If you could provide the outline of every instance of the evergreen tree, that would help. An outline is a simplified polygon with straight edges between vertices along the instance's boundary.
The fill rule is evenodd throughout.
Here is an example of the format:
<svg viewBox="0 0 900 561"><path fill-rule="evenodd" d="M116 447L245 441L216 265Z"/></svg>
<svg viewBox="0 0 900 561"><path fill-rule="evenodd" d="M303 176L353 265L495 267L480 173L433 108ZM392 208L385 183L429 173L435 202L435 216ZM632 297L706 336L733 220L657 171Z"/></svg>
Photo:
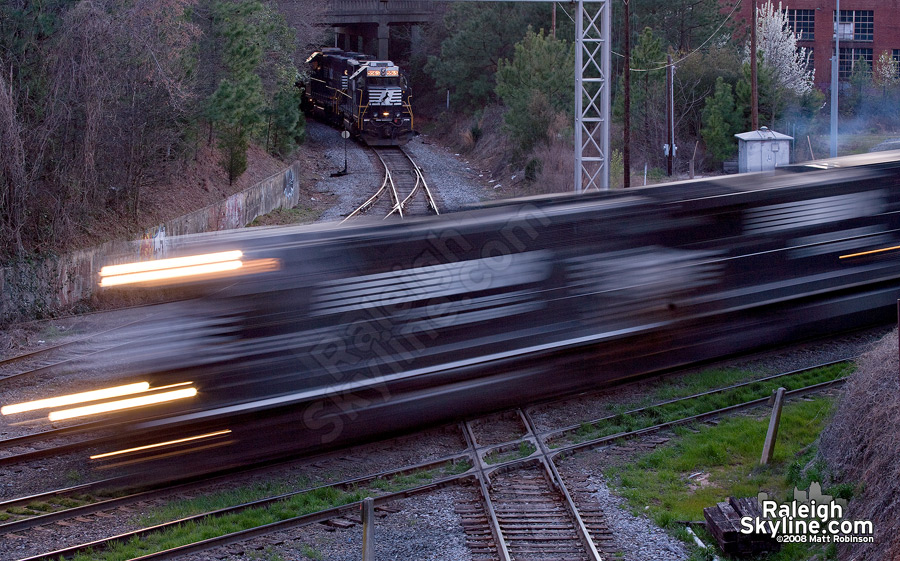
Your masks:
<svg viewBox="0 0 900 561"><path fill-rule="evenodd" d="M262 46L258 39L265 30L260 28L258 18L264 8L258 0L240 0L236 2L218 2L214 8L214 16L218 31L224 42L223 58L226 74L209 100L206 114L219 133L219 142L223 152L223 163L231 182L246 170L247 164L246 154L252 135L262 126L265 101L263 94L262 81L256 71L262 59Z"/></svg>
<svg viewBox="0 0 900 561"><path fill-rule="evenodd" d="M507 129L518 145L520 153L526 153L538 143L547 140L556 116L563 112L571 123L574 110L574 90L571 78L571 69L574 65L574 45L529 29L524 39L515 45L513 60L501 59L498 66L496 92L508 109L504 119Z"/></svg>
<svg viewBox="0 0 900 561"><path fill-rule="evenodd" d="M731 85L719 77L716 82L714 95L707 98L702 112L703 126L701 133L708 150L716 160L723 161L733 156L736 149L736 141L734 134L740 132L741 118L740 110L736 107Z"/></svg>
<svg viewBox="0 0 900 561"><path fill-rule="evenodd" d="M665 44L670 45L677 51L689 51L699 48L703 42L716 37L726 38L731 30L728 26L722 26L722 11L727 3L720 0L632 0L631 13L641 25L656 30L661 36Z"/></svg>
<svg viewBox="0 0 900 561"><path fill-rule="evenodd" d="M540 28L549 26L549 12L543 5L526 5L511 3L472 4L463 3L452 6L444 20L449 36L441 43L441 57L430 56L424 70L432 76L439 90L449 90L455 106L470 109L478 109L494 100L495 76L500 59L512 59L515 44L523 38L529 26Z"/></svg>
<svg viewBox="0 0 900 561"><path fill-rule="evenodd" d="M666 66L667 61L661 38L657 37L650 28L644 28L632 50L631 65L631 122L633 134L632 143L635 152L647 155L652 161L663 157L662 147L666 140L665 103ZM624 96L620 94L624 89L623 78L619 79L618 93L613 104L613 116L620 120L624 119Z"/></svg>
<svg viewBox="0 0 900 561"><path fill-rule="evenodd" d="M785 100L781 90L777 87L773 68L765 63L763 53L759 51L757 69L758 107L761 126L764 121L768 122L768 127L774 129L776 120L782 115L785 104ZM734 88L736 104L743 116L741 128L745 131L750 130L751 124L751 98L752 88L750 63L745 61L742 68L742 77L737 83Z"/></svg>

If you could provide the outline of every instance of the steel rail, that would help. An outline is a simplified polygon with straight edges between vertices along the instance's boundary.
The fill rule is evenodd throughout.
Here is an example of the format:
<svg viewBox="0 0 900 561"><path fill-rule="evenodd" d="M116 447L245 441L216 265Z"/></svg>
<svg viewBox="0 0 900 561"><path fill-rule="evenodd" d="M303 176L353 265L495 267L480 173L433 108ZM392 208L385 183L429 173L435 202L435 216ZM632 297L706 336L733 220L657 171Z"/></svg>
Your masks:
<svg viewBox="0 0 900 561"><path fill-rule="evenodd" d="M643 436L676 426L709 419L727 413L735 412L751 408L768 403L770 397L761 398L706 412L627 432L619 433L553 449L550 455L554 457L585 449L595 448L609 444L617 440L623 440ZM844 377L784 392L785 397L794 397L816 392L832 386L839 386L845 383L848 378Z"/></svg>
<svg viewBox="0 0 900 561"><path fill-rule="evenodd" d="M156 561L178 559L187 554L199 552L236 543L259 536L278 531L301 527L324 521L346 514L358 512L362 507L364 501L356 501L345 505L276 522L266 525L236 532L136 558L131 561ZM374 507L382 506L396 500L427 493L453 485L458 485L473 477L471 474L449 477L424 485L374 498ZM51 557L34 557L20 561L50 561Z"/></svg>
<svg viewBox="0 0 900 561"><path fill-rule="evenodd" d="M390 186L390 192L393 203L393 207L392 209L385 218L386 218L396 211L401 218L403 218L403 211L401 207L401 202L393 178L392 174L387 163L377 149L373 149L377 157L378 157L385 169L386 177Z"/></svg>
<svg viewBox="0 0 900 561"><path fill-rule="evenodd" d="M415 183L409 193L388 215L389 216L396 210L402 210L414 196L419 189L423 179L421 174L415 164L406 152L400 149L400 151L412 165L415 177Z"/></svg>
<svg viewBox="0 0 900 561"><path fill-rule="evenodd" d="M406 150L401 148L401 151L411 163L417 175L417 187L421 181L423 193L424 193L427 207L433 211L435 215L440 215L437 204L425 179L424 174L421 168L413 159ZM413 195L411 194L409 198Z"/></svg>
<svg viewBox="0 0 900 561"><path fill-rule="evenodd" d="M20 561L50 560L73 557L88 550L96 551L108 548L112 544L125 542L134 538L139 538L189 522L194 522L240 512L254 508L261 508L302 494L330 488L342 488L356 486L382 478L403 475L448 463L447 459L442 459L396 470L388 471L291 492L209 512L199 514L141 529L27 558ZM379 504L414 493L419 493L473 477L468 471L464 473L445 477L426 484L376 498ZM356 502L252 529L239 531L242 540L257 534L249 534L262 528L266 529L264 533L278 529L283 529L280 524L318 515L346 509L348 505L361 504ZM468 452L451 457L456 460L468 458ZM208 544L220 538L215 538L198 543ZM54 521L49 518L52 514L44 518L45 523ZM152 555L139 558L164 558ZM183 555L188 552L178 548L179 554ZM189 548L198 544L190 544L182 548ZM323 517L328 520L334 514ZM214 546L207 545L202 549L207 549ZM226 538L232 534L227 534L221 537ZM216 542L216 546L225 544Z"/></svg>
<svg viewBox="0 0 900 561"><path fill-rule="evenodd" d="M482 462L482 458L478 451L477 442L469 421L463 421L462 426L468 448L472 457L473 465L476 472L476 478L479 484L480 495L484 503L486 512L500 561L511 561L511 557L492 501L489 494L488 485L488 476Z"/></svg>
<svg viewBox="0 0 900 561"><path fill-rule="evenodd" d="M374 195L373 195L366 201L345 217L341 222L342 223L347 221L359 214L366 211L369 208L376 202L378 198L382 196L387 187L390 174L386 173L381 185Z"/></svg>
<svg viewBox="0 0 900 561"><path fill-rule="evenodd" d="M852 361L858 356L835 360L808 367L801 368L790 371L743 382L690 395L654 403L650 405L592 420L587 423L591 425L613 419L620 416L631 415L644 412L662 406L740 388L785 377L799 374L822 368ZM577 424L542 433L543 437L561 436L581 428L583 424Z"/></svg>
<svg viewBox="0 0 900 561"><path fill-rule="evenodd" d="M92 350L66 358L57 362L43 365L33 369L11 374L5 375L0 374L0 382L4 382L16 378L52 369L65 364L70 363L92 356L108 352L118 348L133 345L135 341L127 341L123 343L119 343L99 349ZM88 339L88 338L78 341L80 342Z"/></svg>
<svg viewBox="0 0 900 561"><path fill-rule="evenodd" d="M155 489L144 490L124 496L41 515L0 524L0 535L79 516L90 514L97 511L113 509L133 502L157 497L205 486L223 478L232 477L235 473L229 473L197 483L193 481ZM434 468L468 458L468 454L464 452L413 465L405 466L399 469L380 472L334 483L330 485L309 489L274 498L271 500L279 500L293 495L326 487L348 487L367 483L379 479L403 475ZM109 490L109 486L127 481L127 478L113 478L98 482L86 484L0 503L0 509L36 501L46 501L51 497L59 497L74 493L82 493L100 490ZM261 469L244 470L244 474L269 470L271 466ZM231 508L241 509L244 505L237 505Z"/></svg>
<svg viewBox="0 0 900 561"><path fill-rule="evenodd" d="M0 360L0 368L8 364L21 361L42 354L46 354L58 349L92 340L98 337L117 330L139 323L144 322L156 313L152 313L146 318L135 320L104 330L97 333L74 340L43 348L23 353L15 356ZM0 378L0 380L9 378L8 377ZM60 364L71 359L66 360L59 363ZM147 307L145 306L135 306L138 307ZM96 312L99 313L107 313L105 312Z"/></svg>
<svg viewBox="0 0 900 561"><path fill-rule="evenodd" d="M541 462L558 491L564 499L568 511L573 520L576 532L586 552L593 561L602 561L602 557L597 550L592 538L566 485L553 460L544 438L537 437L536 426L530 416L523 409L517 409L519 414L527 430L527 434L535 435Z"/></svg>

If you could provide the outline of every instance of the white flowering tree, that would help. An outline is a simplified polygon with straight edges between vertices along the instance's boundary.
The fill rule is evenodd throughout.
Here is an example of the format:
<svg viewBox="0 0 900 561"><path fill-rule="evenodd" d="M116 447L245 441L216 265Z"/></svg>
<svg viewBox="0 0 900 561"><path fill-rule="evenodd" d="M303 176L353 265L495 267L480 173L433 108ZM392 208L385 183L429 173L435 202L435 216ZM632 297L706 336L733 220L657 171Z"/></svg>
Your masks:
<svg viewBox="0 0 900 561"><path fill-rule="evenodd" d="M813 87L813 72L807 68L811 52L805 48L798 48L797 44L798 36L790 27L785 10L780 2L776 8L771 0L767 0L759 9L757 17L757 49L762 55L762 62L772 69L776 85L779 89L802 95L811 91ZM747 60L749 60L749 42L745 51Z"/></svg>
<svg viewBox="0 0 900 561"><path fill-rule="evenodd" d="M900 76L898 72L898 65L889 51L885 50L881 54L875 63L873 70L873 79L874 83L882 88L882 93L900 83Z"/></svg>

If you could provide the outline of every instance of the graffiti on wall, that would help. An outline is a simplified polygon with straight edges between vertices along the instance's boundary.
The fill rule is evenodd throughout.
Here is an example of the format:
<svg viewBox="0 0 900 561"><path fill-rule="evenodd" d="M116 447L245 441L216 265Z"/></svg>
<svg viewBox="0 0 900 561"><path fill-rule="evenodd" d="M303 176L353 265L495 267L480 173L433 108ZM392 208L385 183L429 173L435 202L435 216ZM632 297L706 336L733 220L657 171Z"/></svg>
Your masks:
<svg viewBox="0 0 900 561"><path fill-rule="evenodd" d="M293 170L289 167L284 175L284 183L283 192L285 197L290 201L293 199L294 189L294 177Z"/></svg>
<svg viewBox="0 0 900 561"><path fill-rule="evenodd" d="M243 227L245 225L243 221L243 198L242 194L238 194L229 198L225 202L223 228L227 229Z"/></svg>
<svg viewBox="0 0 900 561"><path fill-rule="evenodd" d="M168 242L165 225L160 225L144 232L140 245L140 260L164 258L168 251Z"/></svg>

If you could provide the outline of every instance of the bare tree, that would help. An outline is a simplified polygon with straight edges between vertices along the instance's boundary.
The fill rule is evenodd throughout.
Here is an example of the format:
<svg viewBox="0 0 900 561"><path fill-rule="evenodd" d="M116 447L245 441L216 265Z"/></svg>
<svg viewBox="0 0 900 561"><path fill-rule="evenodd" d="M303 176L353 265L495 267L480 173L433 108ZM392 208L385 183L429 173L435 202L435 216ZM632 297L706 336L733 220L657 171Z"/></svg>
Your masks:
<svg viewBox="0 0 900 561"><path fill-rule="evenodd" d="M3 148L0 152L0 184L3 190L0 202L0 243L7 247L14 244L19 252L24 251L22 231L27 194L27 184L25 150L18 118L16 112L16 104L11 85L4 78L0 71L0 144Z"/></svg>
<svg viewBox="0 0 900 561"><path fill-rule="evenodd" d="M298 67L312 51L321 47L324 41L328 30L325 24L325 12L329 4L320 0L276 0L277 9L284 17L288 25L296 31L296 49L294 55Z"/></svg>

